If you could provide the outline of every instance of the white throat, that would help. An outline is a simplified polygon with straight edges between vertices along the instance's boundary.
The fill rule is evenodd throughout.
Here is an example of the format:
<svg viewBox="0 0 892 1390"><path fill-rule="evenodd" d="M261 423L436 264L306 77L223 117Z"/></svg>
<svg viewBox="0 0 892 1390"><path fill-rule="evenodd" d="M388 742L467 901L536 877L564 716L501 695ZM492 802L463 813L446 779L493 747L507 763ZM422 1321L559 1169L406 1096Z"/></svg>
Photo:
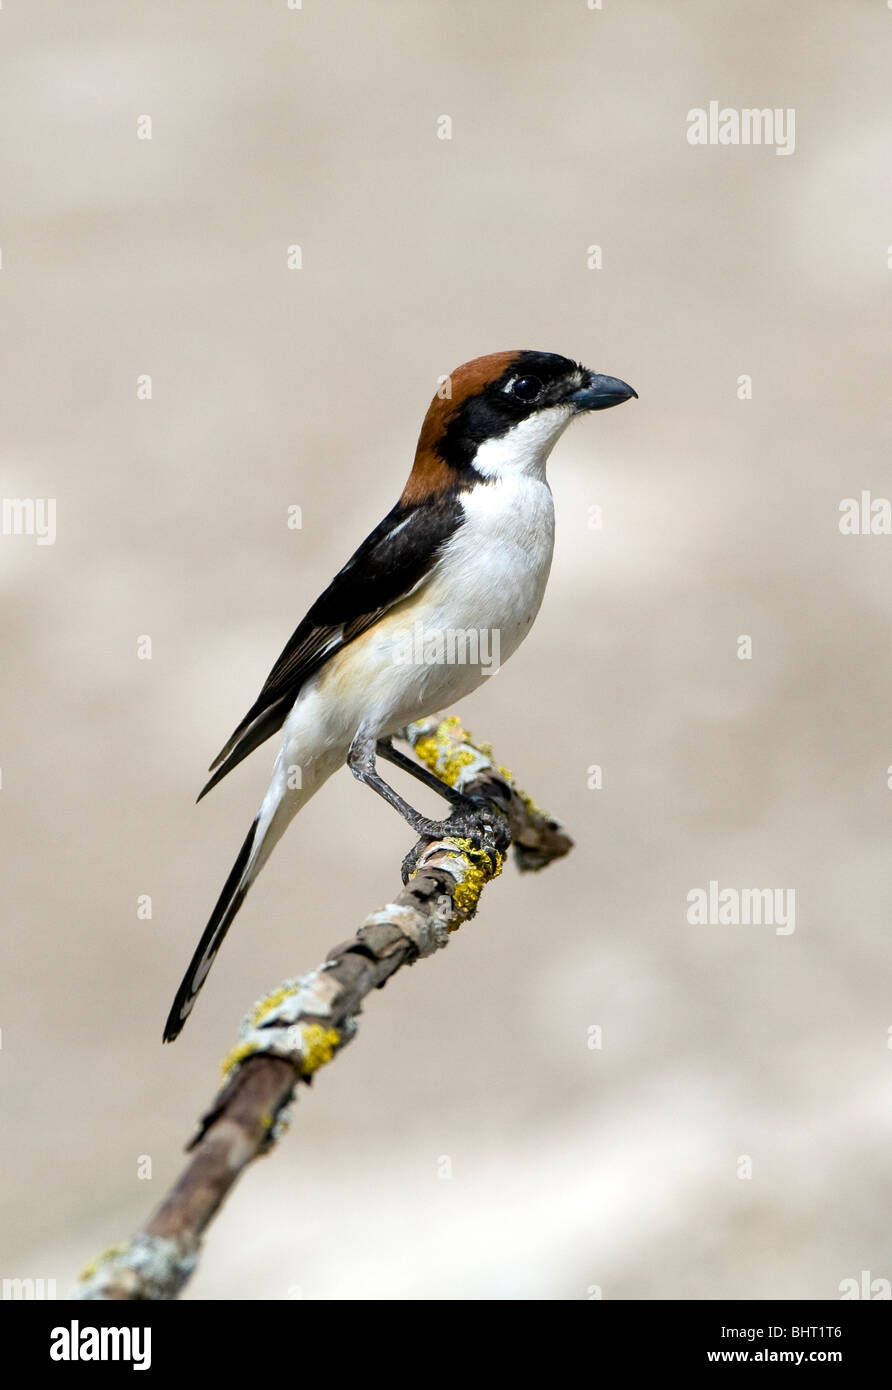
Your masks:
<svg viewBox="0 0 892 1390"><path fill-rule="evenodd" d="M522 476L544 479L546 462L555 443L569 424L575 413L572 405L560 404L539 411L514 426L504 435L484 442L478 449L472 464L478 473L487 478Z"/></svg>

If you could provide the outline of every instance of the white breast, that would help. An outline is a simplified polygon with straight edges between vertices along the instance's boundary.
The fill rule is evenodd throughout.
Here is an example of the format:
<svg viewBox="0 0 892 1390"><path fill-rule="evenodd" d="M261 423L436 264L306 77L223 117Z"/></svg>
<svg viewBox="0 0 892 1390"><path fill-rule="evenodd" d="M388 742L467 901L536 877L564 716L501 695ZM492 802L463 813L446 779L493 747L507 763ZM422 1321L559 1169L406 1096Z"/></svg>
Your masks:
<svg viewBox="0 0 892 1390"><path fill-rule="evenodd" d="M444 550L424 598L441 610L445 625L499 629L503 662L517 648L539 610L550 570L554 541L554 512L552 495L545 478L515 473L478 486L461 497L465 520Z"/></svg>
<svg viewBox="0 0 892 1390"><path fill-rule="evenodd" d="M528 633L541 605L550 569L554 542L554 512L552 494L545 478L545 460L550 446L565 426L564 412L554 411L543 429L541 422L527 422L502 439L485 444L476 452L475 467L485 463L487 480L459 495L465 518L442 551L428 579L370 629L336 654L302 692L286 730L288 745L306 744L310 737L323 748L345 748L361 723L388 734L412 720L460 701L487 679L487 672L477 663L405 662L406 639L420 627L424 633L486 633L487 666L501 667Z"/></svg>

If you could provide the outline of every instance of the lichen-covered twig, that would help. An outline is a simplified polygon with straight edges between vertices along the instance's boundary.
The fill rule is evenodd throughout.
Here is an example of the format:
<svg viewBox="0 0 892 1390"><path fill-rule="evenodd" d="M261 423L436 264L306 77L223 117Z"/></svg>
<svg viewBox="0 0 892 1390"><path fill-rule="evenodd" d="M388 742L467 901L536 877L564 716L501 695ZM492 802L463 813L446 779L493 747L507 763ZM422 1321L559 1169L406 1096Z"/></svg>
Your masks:
<svg viewBox="0 0 892 1390"><path fill-rule="evenodd" d="M288 1109L298 1082L306 1082L354 1036L363 999L374 989L382 987L397 970L446 946L449 934L474 915L483 885L501 871L502 856L512 842L519 868L537 869L568 852L573 843L559 825L516 787L510 772L493 762L489 745L475 744L457 719L420 721L403 732L419 758L445 783L476 797L487 797L501 813L477 840L451 839L419 843L415 872L393 901L366 919L353 938L331 950L324 964L306 976L287 981L255 1006L243 1022L240 1041L224 1062L225 1081L189 1146L191 1159L176 1183L143 1228L127 1243L104 1252L84 1272L73 1296L83 1299L128 1300L176 1298L196 1266L202 1235L242 1171L256 1156L269 1151L286 1126Z"/></svg>

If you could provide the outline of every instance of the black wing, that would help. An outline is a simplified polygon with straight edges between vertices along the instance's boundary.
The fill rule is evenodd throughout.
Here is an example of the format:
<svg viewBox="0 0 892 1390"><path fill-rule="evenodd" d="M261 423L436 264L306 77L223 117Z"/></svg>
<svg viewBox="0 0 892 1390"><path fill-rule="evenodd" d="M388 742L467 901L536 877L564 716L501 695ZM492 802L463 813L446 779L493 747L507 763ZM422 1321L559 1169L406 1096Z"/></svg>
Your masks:
<svg viewBox="0 0 892 1390"><path fill-rule="evenodd" d="M208 770L215 772L200 793L198 801L234 767L281 727L305 681L333 655L371 626L383 614L410 593L424 579L434 558L464 519L457 494L448 494L422 505L405 506L399 502L366 539L311 608L274 664L259 696Z"/></svg>

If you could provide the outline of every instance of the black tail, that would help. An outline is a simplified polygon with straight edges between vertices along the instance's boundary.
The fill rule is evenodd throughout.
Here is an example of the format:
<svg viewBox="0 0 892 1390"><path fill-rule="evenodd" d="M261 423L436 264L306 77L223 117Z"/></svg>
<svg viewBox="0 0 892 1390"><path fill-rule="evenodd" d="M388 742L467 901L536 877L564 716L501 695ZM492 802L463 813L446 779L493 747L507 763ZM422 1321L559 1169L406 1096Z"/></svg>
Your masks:
<svg viewBox="0 0 892 1390"><path fill-rule="evenodd" d="M198 794L198 802L224 777L247 756L280 729L293 702L294 696L285 696L271 706L258 709L256 705L250 710L208 769L214 774Z"/></svg>
<svg viewBox="0 0 892 1390"><path fill-rule="evenodd" d="M249 885L243 879L254 843L259 817L254 821L222 891L176 995L165 1026L163 1042L173 1041L181 1031L205 980L218 950L247 893Z"/></svg>

